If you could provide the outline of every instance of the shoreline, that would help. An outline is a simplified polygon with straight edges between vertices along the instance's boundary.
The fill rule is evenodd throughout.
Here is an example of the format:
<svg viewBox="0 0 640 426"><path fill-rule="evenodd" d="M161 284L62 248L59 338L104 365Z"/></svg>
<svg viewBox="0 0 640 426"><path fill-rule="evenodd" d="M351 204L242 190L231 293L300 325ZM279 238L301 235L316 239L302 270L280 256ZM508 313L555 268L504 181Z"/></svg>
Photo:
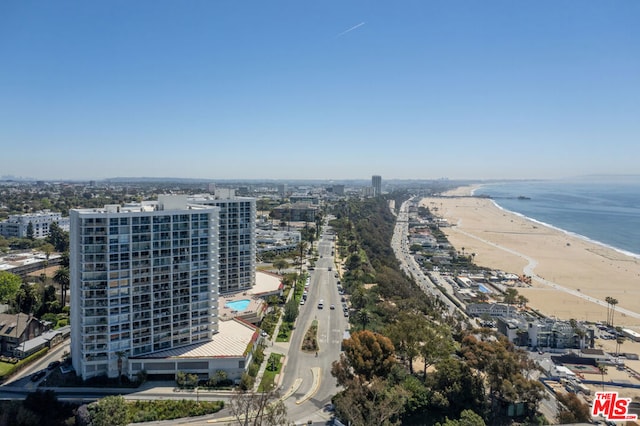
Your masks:
<svg viewBox="0 0 640 426"><path fill-rule="evenodd" d="M618 299L614 323L618 325L636 328L640 327L640 289L635 288L634 283L640 279L640 258L583 236L560 229L501 207L491 199L469 197L481 184L454 189L441 198L428 197L422 199L421 205L429 207L435 215L446 218L452 226L442 228L452 245L477 254L475 261L479 266L533 276L533 286L517 290L530 300L529 305L546 315L566 319L574 318L580 320L605 321L607 306L604 298L609 296Z"/></svg>
<svg viewBox="0 0 640 426"><path fill-rule="evenodd" d="M569 236L581 239L586 242L601 246L601 247L615 251L625 256L633 258L640 259L640 254L634 253L591 238L575 232L566 230L553 225L525 215L524 214L507 209L501 206L493 199L488 199L499 209L503 211L523 218L524 219L534 222L540 225L563 233Z"/></svg>

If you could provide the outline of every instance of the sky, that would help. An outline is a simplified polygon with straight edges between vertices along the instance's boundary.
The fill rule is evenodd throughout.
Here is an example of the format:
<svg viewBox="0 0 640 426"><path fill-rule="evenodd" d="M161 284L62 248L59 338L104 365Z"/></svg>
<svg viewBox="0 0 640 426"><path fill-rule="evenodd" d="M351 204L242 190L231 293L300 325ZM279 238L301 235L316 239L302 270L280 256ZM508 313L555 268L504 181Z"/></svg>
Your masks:
<svg viewBox="0 0 640 426"><path fill-rule="evenodd" d="M404 1L304 1L172 0L46 1L8 0L0 2L0 174L45 179L99 179L113 177L172 177L214 179L367 179L375 173L386 179L516 179L640 173L640 1L553 0L519 1L408 0Z"/></svg>

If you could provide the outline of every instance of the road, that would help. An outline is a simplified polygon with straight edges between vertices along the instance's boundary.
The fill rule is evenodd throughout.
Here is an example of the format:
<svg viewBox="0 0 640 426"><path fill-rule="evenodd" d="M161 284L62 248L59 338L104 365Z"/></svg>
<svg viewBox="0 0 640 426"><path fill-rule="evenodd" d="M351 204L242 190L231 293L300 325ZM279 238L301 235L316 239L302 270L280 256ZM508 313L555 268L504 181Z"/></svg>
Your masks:
<svg viewBox="0 0 640 426"><path fill-rule="evenodd" d="M70 339L67 339L49 351L46 355L30 364L24 368L2 385L1 390L5 387L19 388L31 392L36 390L38 385L44 378L36 382L31 381L30 376L35 372L46 369L50 362L55 361L61 361L62 357L65 352L70 352Z"/></svg>
<svg viewBox="0 0 640 426"><path fill-rule="evenodd" d="M410 252L409 247L408 236L409 232L408 227L408 208L413 199L413 197L403 203L399 209L392 239L391 245L403 271L408 275L413 277L418 286L426 293L442 301L446 307L451 316L456 312L466 317L466 313L461 310L444 294L440 290L422 271L420 266ZM434 275L441 285L446 289L449 285L435 271ZM449 288L450 294L453 294L451 289Z"/></svg>
<svg viewBox="0 0 640 426"><path fill-rule="evenodd" d="M338 390L335 379L331 375L331 363L339 358L341 345L345 329L349 327L348 320L343 313L337 287L336 270L332 253L334 249L333 235L328 235L325 231L318 242L317 248L319 257L315 266L315 270L311 271L310 283L306 304L300 306L300 312L296 324L296 331L292 336L284 378L280 389L283 394L294 387L296 391L285 400L290 418L295 421L305 421L312 418L316 420L330 418L324 407L330 403L331 398ZM315 353L307 353L300 350L304 335L316 319L318 323L318 339L319 349L317 357ZM320 310L317 305L322 300L325 306ZM334 310L330 309L331 304L335 306ZM316 372L315 378L312 370Z"/></svg>

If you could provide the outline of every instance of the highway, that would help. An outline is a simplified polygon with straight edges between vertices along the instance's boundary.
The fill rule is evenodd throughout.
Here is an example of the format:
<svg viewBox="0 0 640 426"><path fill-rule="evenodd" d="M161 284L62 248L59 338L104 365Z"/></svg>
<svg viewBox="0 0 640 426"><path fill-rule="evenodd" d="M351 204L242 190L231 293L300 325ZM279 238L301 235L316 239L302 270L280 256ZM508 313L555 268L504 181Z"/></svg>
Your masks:
<svg viewBox="0 0 640 426"><path fill-rule="evenodd" d="M433 283L429 277L424 274L409 249L408 234L408 206L413 201L413 197L403 203L400 208L398 213L391 244L402 270L408 275L414 278L415 281L424 292L442 301L445 305L449 314L453 315L456 311L464 316L467 314L460 310L446 295L442 294L439 288ZM445 289L448 285L437 273L433 273L438 279L440 285L444 285Z"/></svg>

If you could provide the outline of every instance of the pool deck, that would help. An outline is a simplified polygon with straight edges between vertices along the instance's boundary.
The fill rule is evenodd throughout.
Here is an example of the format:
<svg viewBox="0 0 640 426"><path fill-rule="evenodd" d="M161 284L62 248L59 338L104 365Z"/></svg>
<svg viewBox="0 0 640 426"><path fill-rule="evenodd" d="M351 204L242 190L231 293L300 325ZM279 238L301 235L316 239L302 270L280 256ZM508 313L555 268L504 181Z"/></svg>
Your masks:
<svg viewBox="0 0 640 426"><path fill-rule="evenodd" d="M254 319L261 317L264 307L264 301L261 299L247 293L238 293L219 297L219 304L218 313L220 321L226 321L237 317L248 321L249 322L254 322ZM249 299L249 303L246 309L241 312L225 306L229 302Z"/></svg>

